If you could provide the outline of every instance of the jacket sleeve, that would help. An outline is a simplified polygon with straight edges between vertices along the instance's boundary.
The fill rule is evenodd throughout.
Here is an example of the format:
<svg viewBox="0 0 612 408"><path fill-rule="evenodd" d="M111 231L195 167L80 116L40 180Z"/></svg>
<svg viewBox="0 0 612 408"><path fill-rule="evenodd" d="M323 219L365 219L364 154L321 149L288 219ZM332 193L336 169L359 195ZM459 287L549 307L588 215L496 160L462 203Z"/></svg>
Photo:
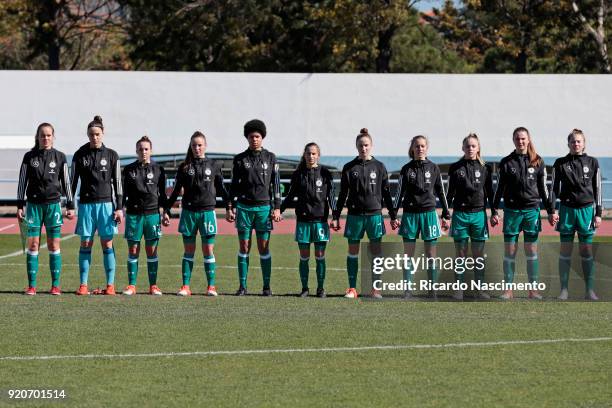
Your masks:
<svg viewBox="0 0 612 408"><path fill-rule="evenodd" d="M230 196L224 184L222 169L221 165L218 165L214 180L217 196L221 196L223 205L224 205L227 211L231 207L231 202Z"/></svg>
<svg viewBox="0 0 612 408"><path fill-rule="evenodd" d="M485 199L488 203L491 210L491 215L497 215L497 210L494 210L493 205L494 197L494 193L492 185L492 179L493 175L491 165L485 165L486 173L486 177L484 183L484 187ZM486 207L486 201L485 203L485 209Z"/></svg>
<svg viewBox="0 0 612 408"><path fill-rule="evenodd" d="M446 198L446 194L442 180L441 173L438 167L436 165L436 178L434 186L434 189L442 207L442 212L441 216L445 219L450 219L450 216L448 207L448 203Z"/></svg>
<svg viewBox="0 0 612 408"><path fill-rule="evenodd" d="M70 210L74 209L74 202L72 190L72 184L70 180L70 172L66 160L65 156L62 155L60 167L60 181L63 192L66 198L66 208Z"/></svg>
<svg viewBox="0 0 612 408"><path fill-rule="evenodd" d="M21 164L19 175L18 187L17 192L17 205L18 209L22 209L25 205L25 193L27 188L28 180L28 171L27 154L25 154Z"/></svg>
<svg viewBox="0 0 612 408"><path fill-rule="evenodd" d="M238 195L239 195L239 189L241 173L241 169L238 161L235 157L233 161L232 172L232 177L229 194L230 194L230 200L235 208Z"/></svg>
<svg viewBox="0 0 612 408"><path fill-rule="evenodd" d="M343 208L345 204L348 194L349 184L348 173L348 169L343 168L341 178L340 192L337 201L336 210L332 212L332 217L335 221L339 219Z"/></svg>
<svg viewBox="0 0 612 408"><path fill-rule="evenodd" d="M160 172L158 183L158 208L167 209L167 202L168 198L166 192L166 175L164 167L160 166L159 168Z"/></svg>
<svg viewBox="0 0 612 408"><path fill-rule="evenodd" d="M78 182L80 177L80 170L77 159L77 154L75 154L72 159L71 167L70 172L72 185L71 186L71 190L74 197L76 197L77 191Z"/></svg>
<svg viewBox="0 0 612 408"><path fill-rule="evenodd" d="M382 176L382 186L381 184L382 192L382 198L388 211L391 220L396 220L396 212L390 190L389 177L386 169L383 165L381 170Z"/></svg>
<svg viewBox="0 0 612 408"><path fill-rule="evenodd" d="M170 210L176 201L181 192L183 185L183 166L179 166L175 178L175 184L172 192L170 196L166 202L165 209L166 213L171 214Z"/></svg>
<svg viewBox="0 0 612 408"><path fill-rule="evenodd" d="M543 160L539 170L537 183L538 191L539 195L546 210L549 215L553 213L553 208L552 208L547 185L547 171Z"/></svg>
<svg viewBox="0 0 612 408"><path fill-rule="evenodd" d="M299 175L299 169L297 169L292 173L289 189L286 195L281 204L280 210L282 214L293 202L295 196L297 192L298 179Z"/></svg>
<svg viewBox="0 0 612 408"><path fill-rule="evenodd" d="M559 165L560 165L559 161L555 161L554 165L552 169L552 182L549 199L550 203L549 204L550 208L555 209L556 205L556 201L560 194L560 188L561 184L559 174L560 176L559 169Z"/></svg>
<svg viewBox="0 0 612 408"><path fill-rule="evenodd" d="M115 153L115 161L113 174L112 179L113 186L115 191L115 197L117 208L122 208L123 202L123 190L121 170L119 157Z"/></svg>
<svg viewBox="0 0 612 408"><path fill-rule="evenodd" d="M406 193L407 187L407 181L403 169L400 172L400 173L397 190L395 198L395 203L396 215L402 205L403 198Z"/></svg>
<svg viewBox="0 0 612 408"><path fill-rule="evenodd" d="M497 184L494 196L492 207L492 214L497 214L497 209L498 211L500 204L502 196L503 198L504 191L506 187L505 174L502 166L500 162L497 177Z"/></svg>
<svg viewBox="0 0 612 408"><path fill-rule="evenodd" d="M273 210L280 209L281 204L281 200L280 187L281 186L280 179L280 173L279 166L274 155L271 155L271 166L272 170L271 179L271 191L270 191L272 199L271 202Z"/></svg>
<svg viewBox="0 0 612 408"><path fill-rule="evenodd" d="M448 189L446 196L449 208L452 207L455 196L456 184L456 179L454 175L454 167L452 166L449 168ZM486 185L486 180L485 183Z"/></svg>
<svg viewBox="0 0 612 408"><path fill-rule="evenodd" d="M331 172L327 171L326 173L327 179L326 181L328 185L327 192L327 197L330 209L331 209L332 215L336 210L337 204L334 181Z"/></svg>
<svg viewBox="0 0 612 408"><path fill-rule="evenodd" d="M595 176L592 181L593 185L593 191L595 203L595 214L597 217L601 217L603 212L602 191L602 181L601 168L599 167L598 160L594 159L593 167L595 168Z"/></svg>

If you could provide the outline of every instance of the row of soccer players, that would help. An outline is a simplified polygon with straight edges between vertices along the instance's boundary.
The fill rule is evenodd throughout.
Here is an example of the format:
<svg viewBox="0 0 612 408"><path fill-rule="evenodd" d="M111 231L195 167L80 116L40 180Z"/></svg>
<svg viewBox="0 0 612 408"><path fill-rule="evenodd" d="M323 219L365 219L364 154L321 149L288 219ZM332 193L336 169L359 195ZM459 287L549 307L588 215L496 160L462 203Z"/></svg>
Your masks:
<svg viewBox="0 0 612 408"><path fill-rule="evenodd" d="M162 295L156 283L158 266L157 249L162 224L168 226L170 209L180 194L182 202L179 230L183 238L182 285L177 295L189 296L197 232L201 235L208 295L216 296L214 243L217 230L215 207L217 196L221 196L226 207L226 221L235 222L239 241L237 263L240 285L236 295L246 295L252 232L254 228L263 279L263 295L269 297L272 260L269 245L272 222L281 222L281 213L294 202L297 221L295 235L299 250L299 273L302 285L301 296L308 296L309 260L313 243L316 262L317 297L325 297L325 249L332 229L339 230L341 213L345 205L348 209L344 234L348 241L347 268L349 286L344 297L356 298L359 244L367 232L372 253L380 253L380 245L385 229L381 209L387 207L391 227L403 237L405 254L413 257L417 238L424 240L427 256L435 257L437 239L450 227L458 256L466 256L470 239L473 256L482 256L488 235L486 205L491 208L490 226L495 227L500 221L498 210L502 197L505 203L503 225L505 248L503 268L505 282L513 282L518 236L523 231L529 282L539 280L537 242L541 229L540 204L544 203L550 224L556 226L562 242L559 266L561 285L560 299L567 299L570 264L574 235L578 235L585 279L586 298L595 300L593 258L591 244L595 230L601 223L601 176L597 160L585 153L585 135L575 128L568 137L569 154L554 163L552 192L547 192L545 164L538 154L528 130L520 126L512 134L515 150L500 162L497 189L493 191L491 166L482 160L478 136L470 133L462 142L463 157L451 166L449 172L449 191L445 192L438 166L427 159L428 139L421 135L413 137L409 149L410 160L401 170L396 195L391 197L386 167L372 156L372 137L364 127L356 137L357 157L343 166L339 194L336 200L331 172L319 165L320 149L316 143L306 144L299 166L293 173L287 197L281 202L279 173L275 155L262 147L267 132L265 124L256 118L244 124L244 136L248 141L248 149L234 157L230 192L224 188L220 163L206 158L206 136L198 131L192 135L185 159L178 168L174 189L170 197L165 196L165 170L151 159L152 141L144 135L136 144L138 159L125 167L121 176L118 154L103 144L104 124L97 115L87 128L88 142L74 154L70 172L63 153L53 149L54 133L52 125L43 123L37 127L34 148L25 154L20 173L18 192L18 218L27 223L27 294L36 295L39 241L42 225L46 228L52 284L51 294L60 295L60 231L62 223L60 196L66 195L66 218L74 218L74 196L80 179L80 197L76 230L81 239L79 255L80 284L77 295L89 295L88 279L94 235L97 230L102 246L107 285L102 294L115 295L115 255L112 241L125 210L125 237L128 243L128 285L123 292L126 296L135 294L141 241L144 234L150 295ZM429 280L437 282L437 269L427 270ZM442 205L441 218L436 213L436 197ZM414 271L407 268L404 279L411 281ZM506 300L514 297L512 291L505 291L501 297ZM529 291L529 298L542 298L538 291ZM374 288L369 295L378 299L382 295ZM490 298L487 292L478 292L478 298ZM403 209L402 220L396 219L400 205ZM558 197L561 202L558 214L554 205ZM456 291L455 298L462 299L464 294ZM484 270L475 279L484 280ZM449 202L454 209L451 219ZM330 209L333 220L328 224ZM115 209L113 203L124 203Z"/></svg>

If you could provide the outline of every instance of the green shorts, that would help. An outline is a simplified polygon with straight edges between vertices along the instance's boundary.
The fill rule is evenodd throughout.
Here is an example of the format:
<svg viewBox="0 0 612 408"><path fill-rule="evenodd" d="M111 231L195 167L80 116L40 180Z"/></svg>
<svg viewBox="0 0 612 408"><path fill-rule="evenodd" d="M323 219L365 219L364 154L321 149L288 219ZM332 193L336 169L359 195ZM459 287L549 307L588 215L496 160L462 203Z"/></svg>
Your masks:
<svg viewBox="0 0 612 408"><path fill-rule="evenodd" d="M470 238L474 241L486 241L489 237L486 211L472 212L453 211L451 227L449 235L454 238L455 241L463 241Z"/></svg>
<svg viewBox="0 0 612 408"><path fill-rule="evenodd" d="M295 235L295 241L301 244L308 244L316 242L325 242L329 241L330 232L328 224L325 222L297 222L296 226Z"/></svg>
<svg viewBox="0 0 612 408"><path fill-rule="evenodd" d="M573 208L561 205L559 211L559 220L556 229L561 235L570 235L573 237L576 232L583 238L591 237L595 234L594 221L594 211L593 206L591 206L580 208Z"/></svg>
<svg viewBox="0 0 612 408"><path fill-rule="evenodd" d="M126 214L125 225L125 238L129 241L139 242L144 234L145 241L157 240L162 236L160 215L157 213L152 214Z"/></svg>
<svg viewBox="0 0 612 408"><path fill-rule="evenodd" d="M195 237L198 231L200 232L201 236L213 236L217 234L217 224L215 210L203 211L191 211L184 208L181 213L178 230L183 236L191 237Z"/></svg>
<svg viewBox="0 0 612 408"><path fill-rule="evenodd" d="M40 204L32 203L28 202L26 206L27 237L36 237L40 236L43 223L48 236L52 238L59 238L61 235L61 226L63 223L62 213L60 203Z"/></svg>
<svg viewBox="0 0 612 408"><path fill-rule="evenodd" d="M244 240L250 240L251 232L254 228L257 233L258 237L264 237L264 239L269 239L269 232L273 229L271 217L271 209L270 205L254 206L249 206L244 204L238 203L236 209L236 226L238 233L239 239Z"/></svg>
<svg viewBox="0 0 612 408"><path fill-rule="evenodd" d="M537 237L542 229L541 224L539 208L522 210L517 210L506 208L504 210L503 228L504 238L505 242L516 241L521 231L526 235L533 237Z"/></svg>
<svg viewBox="0 0 612 408"><path fill-rule="evenodd" d="M381 214L367 215L349 215L347 217L344 233L344 237L348 238L349 241L357 241L362 240L365 232L370 240L379 239L386 233L382 215Z"/></svg>
<svg viewBox="0 0 612 408"><path fill-rule="evenodd" d="M408 212L403 213L401 224L399 231L399 235L405 239L412 240L419 238L419 234L422 240L426 241L430 241L441 237L441 227L436 210L418 213Z"/></svg>

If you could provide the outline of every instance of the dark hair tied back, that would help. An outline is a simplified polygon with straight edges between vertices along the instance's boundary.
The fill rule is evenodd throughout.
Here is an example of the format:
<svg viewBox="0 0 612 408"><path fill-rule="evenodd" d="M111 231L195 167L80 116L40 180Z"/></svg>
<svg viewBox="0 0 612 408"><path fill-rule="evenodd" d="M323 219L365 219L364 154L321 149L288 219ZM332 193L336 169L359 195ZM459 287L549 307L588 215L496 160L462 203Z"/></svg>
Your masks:
<svg viewBox="0 0 612 408"><path fill-rule="evenodd" d="M92 127L98 127L103 130L104 130L104 127L103 122L101 116L97 115L95 115L92 121L88 124L87 129L91 128Z"/></svg>

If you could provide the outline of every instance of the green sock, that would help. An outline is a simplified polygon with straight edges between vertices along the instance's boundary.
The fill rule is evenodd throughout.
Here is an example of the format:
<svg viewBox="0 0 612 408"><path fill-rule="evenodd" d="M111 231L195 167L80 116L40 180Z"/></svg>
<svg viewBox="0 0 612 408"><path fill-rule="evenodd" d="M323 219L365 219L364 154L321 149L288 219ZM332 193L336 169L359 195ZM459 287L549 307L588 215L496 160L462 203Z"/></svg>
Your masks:
<svg viewBox="0 0 612 408"><path fill-rule="evenodd" d="M588 291L594 289L594 277L595 273L594 268L594 260L592 256L587 257L582 257L581 261L583 273L585 281L585 289Z"/></svg>
<svg viewBox="0 0 612 408"><path fill-rule="evenodd" d="M247 286L247 282L249 262L249 254L243 254L239 251L237 258L238 269L240 285L241 287L246 288Z"/></svg>
<svg viewBox="0 0 612 408"><path fill-rule="evenodd" d="M133 255L129 254L128 257L127 263L128 283L130 285L136 285L137 281L138 263L138 259L137 255Z"/></svg>
<svg viewBox="0 0 612 408"><path fill-rule="evenodd" d="M29 287L36 287L36 281L38 269L38 251L32 251L28 250L27 252L26 263L27 267L28 283Z"/></svg>
<svg viewBox="0 0 612 408"><path fill-rule="evenodd" d="M404 268L404 280L407 282L412 282L412 279L414 275L413 272L413 268L414 266L411 261L408 261L408 263L407 268Z"/></svg>
<svg viewBox="0 0 612 408"><path fill-rule="evenodd" d="M504 281L507 283L512 283L515 271L515 259L514 257L504 256L503 265Z"/></svg>
<svg viewBox="0 0 612 408"><path fill-rule="evenodd" d="M264 289L270 289L271 272L272 262L270 253L263 255L260 254L260 265L262 270L263 284Z"/></svg>
<svg viewBox="0 0 612 408"><path fill-rule="evenodd" d="M55 251L49 251L49 263L51 275L52 285L54 287L60 287L60 277L62 266L62 260L60 250Z"/></svg>
<svg viewBox="0 0 612 408"><path fill-rule="evenodd" d="M158 257L156 255L152 257L147 257L147 269L149 281L150 286L151 285L156 285L157 279L158 268L159 260L158 262Z"/></svg>
<svg viewBox="0 0 612 408"><path fill-rule="evenodd" d="M326 275L326 265L325 256L321 256L323 257L316 257L316 267L317 285L317 289L323 289Z"/></svg>
<svg viewBox="0 0 612 408"><path fill-rule="evenodd" d="M571 266L571 257L568 257L560 255L559 258L558 265L560 281L561 289L568 289L569 283L569 277Z"/></svg>
<svg viewBox="0 0 612 408"><path fill-rule="evenodd" d="M538 282L539 280L539 264L538 255L536 254L532 256L527 256L527 273L529 282Z"/></svg>
<svg viewBox="0 0 612 408"><path fill-rule="evenodd" d="M208 285L211 286L215 286L216 268L216 261L214 255L207 255L209 256L204 256L204 267L207 279Z"/></svg>
<svg viewBox="0 0 612 408"><path fill-rule="evenodd" d="M300 257L299 268L299 273L302 286L302 289L308 289L309 267L309 259L308 257L304 258Z"/></svg>
<svg viewBox="0 0 612 408"><path fill-rule="evenodd" d="M356 288L358 271L358 255L347 255L347 272L348 276L349 288Z"/></svg>
<svg viewBox="0 0 612 408"><path fill-rule="evenodd" d="M183 285L189 286L193 268L193 258L194 254L192 254L184 253L183 259L182 262L182 273Z"/></svg>
<svg viewBox="0 0 612 408"><path fill-rule="evenodd" d="M438 272L436 268L428 268L427 272L428 276L428 280L429 280L433 283L437 282L438 278Z"/></svg>

